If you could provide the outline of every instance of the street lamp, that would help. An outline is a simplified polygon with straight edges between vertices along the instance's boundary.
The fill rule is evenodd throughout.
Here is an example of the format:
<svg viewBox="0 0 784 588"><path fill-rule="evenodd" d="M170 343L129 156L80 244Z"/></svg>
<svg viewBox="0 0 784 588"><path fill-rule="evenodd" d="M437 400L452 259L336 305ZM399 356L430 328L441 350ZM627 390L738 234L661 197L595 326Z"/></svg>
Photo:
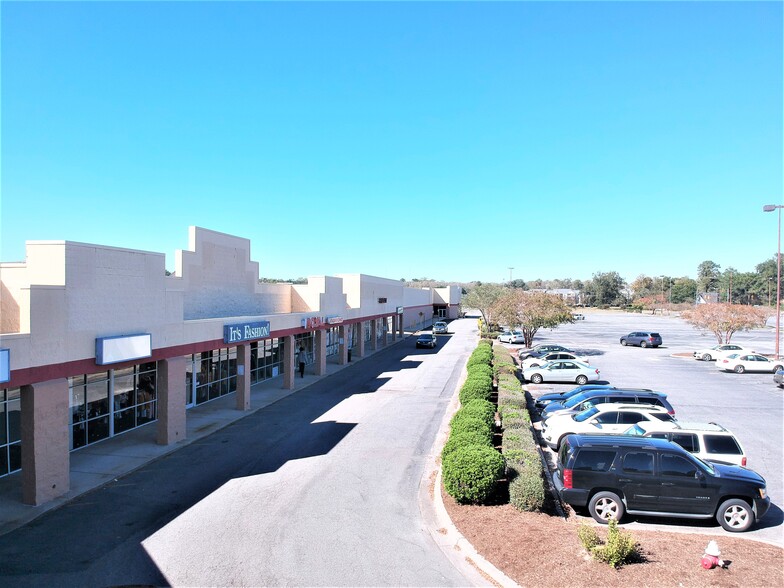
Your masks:
<svg viewBox="0 0 784 588"><path fill-rule="evenodd" d="M778 231L777 254L777 273L776 306L776 331L775 354L777 360L779 356L780 318L781 288L781 209L784 208L784 205L763 205L763 212L772 212L778 209Z"/></svg>

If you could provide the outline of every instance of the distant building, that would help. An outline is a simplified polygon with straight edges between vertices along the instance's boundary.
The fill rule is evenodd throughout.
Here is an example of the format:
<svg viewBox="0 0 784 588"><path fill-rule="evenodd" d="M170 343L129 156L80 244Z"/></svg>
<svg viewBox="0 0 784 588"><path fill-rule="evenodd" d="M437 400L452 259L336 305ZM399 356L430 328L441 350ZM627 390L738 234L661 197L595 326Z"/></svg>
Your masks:
<svg viewBox="0 0 784 588"><path fill-rule="evenodd" d="M532 292L539 292L557 295L566 303L570 305L582 305L582 296L580 290L563 288L552 289L542 288L528 290Z"/></svg>
<svg viewBox="0 0 784 588"><path fill-rule="evenodd" d="M697 294L696 300L696 304L718 303L718 299L719 295L717 292L703 292Z"/></svg>

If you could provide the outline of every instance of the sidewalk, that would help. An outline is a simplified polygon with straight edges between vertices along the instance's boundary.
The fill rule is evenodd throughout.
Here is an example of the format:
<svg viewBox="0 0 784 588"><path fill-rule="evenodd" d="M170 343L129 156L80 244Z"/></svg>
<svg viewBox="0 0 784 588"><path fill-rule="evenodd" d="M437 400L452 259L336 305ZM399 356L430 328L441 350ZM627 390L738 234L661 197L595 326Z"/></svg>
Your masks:
<svg viewBox="0 0 784 588"><path fill-rule="evenodd" d="M209 435L225 427L363 359L355 357L353 362L342 365L337 364L335 358L328 358L325 376L318 376L306 373L304 378L294 377L294 389L282 389L283 377L278 377L255 384L251 388L251 410L241 411L235 408L236 399L233 393L187 410L187 438L175 444L165 446L156 444L156 426L154 422L70 453L70 492L38 507L22 503L21 471L0 479L0 535L7 533L62 505L79 496L133 471L161 457ZM414 333L406 331L403 338L388 342L386 346L373 350L366 346L365 359L405 340Z"/></svg>

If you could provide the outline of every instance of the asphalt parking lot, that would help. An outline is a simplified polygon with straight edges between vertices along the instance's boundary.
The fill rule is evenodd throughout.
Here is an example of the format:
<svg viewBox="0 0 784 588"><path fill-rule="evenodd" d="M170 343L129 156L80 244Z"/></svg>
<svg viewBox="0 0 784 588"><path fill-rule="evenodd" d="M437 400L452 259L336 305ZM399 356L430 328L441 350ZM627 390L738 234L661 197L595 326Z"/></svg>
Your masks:
<svg viewBox="0 0 784 588"><path fill-rule="evenodd" d="M784 392L774 384L772 374L739 374L723 372L717 369L714 362L704 362L677 355L717 344L712 333L702 333L675 316L603 312L585 312L586 320L539 331L534 343L558 343L588 357L592 365L600 369L601 381L617 386L650 388L667 394L676 411L676 418L687 421L715 422L734 432L748 455L748 467L760 473L766 480L772 506L766 516L746 535L784 546L784 479L782 472L784 461ZM714 522L695 522L683 520L640 519L630 524L663 527L674 531L724 533ZM763 354L773 354L775 346L775 331L767 328L734 334L732 342L748 346ZM636 330L658 331L663 339L663 345L657 349L621 346L619 342L620 337ZM568 390L576 386L568 384L529 385L529 390L534 397L547 392ZM522 345L507 345L512 349Z"/></svg>

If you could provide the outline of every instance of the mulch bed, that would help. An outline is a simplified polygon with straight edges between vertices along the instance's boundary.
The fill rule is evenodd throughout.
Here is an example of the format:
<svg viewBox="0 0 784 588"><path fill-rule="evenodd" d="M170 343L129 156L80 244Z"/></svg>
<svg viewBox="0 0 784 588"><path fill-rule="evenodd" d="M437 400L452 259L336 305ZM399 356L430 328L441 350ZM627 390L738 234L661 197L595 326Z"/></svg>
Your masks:
<svg viewBox="0 0 784 588"><path fill-rule="evenodd" d="M455 526L484 557L521 586L556 587L600 586L605 587L739 587L784 587L784 549L752 540L726 536L722 533L706 535L649 531L629 531L641 547L642 561L616 569L590 558L583 548L577 536L578 518L572 515L567 519L552 514L519 512L507 503L488 506L459 505L442 489L443 502ZM710 539L716 540L721 551L721 558L731 562L727 568L704 569L699 562ZM604 536L606 527L597 526L600 536Z"/></svg>

